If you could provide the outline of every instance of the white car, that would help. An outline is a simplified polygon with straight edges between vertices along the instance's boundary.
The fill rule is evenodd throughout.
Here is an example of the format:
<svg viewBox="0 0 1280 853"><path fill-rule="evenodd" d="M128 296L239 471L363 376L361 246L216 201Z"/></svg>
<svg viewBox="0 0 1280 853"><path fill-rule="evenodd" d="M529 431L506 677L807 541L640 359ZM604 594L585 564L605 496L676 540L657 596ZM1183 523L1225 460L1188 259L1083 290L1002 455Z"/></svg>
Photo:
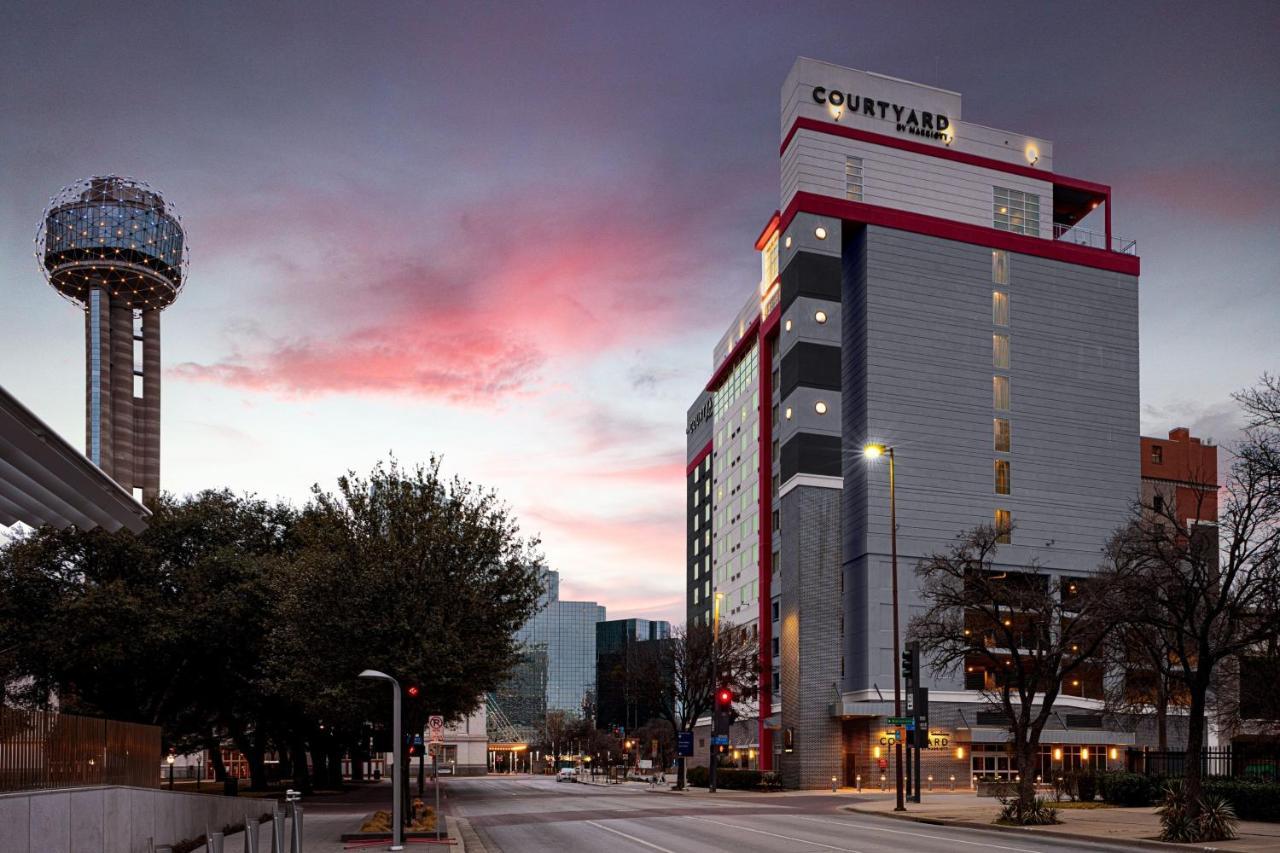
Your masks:
<svg viewBox="0 0 1280 853"><path fill-rule="evenodd" d="M557 782L577 782L577 773L574 768L566 767L559 770L556 777Z"/></svg>

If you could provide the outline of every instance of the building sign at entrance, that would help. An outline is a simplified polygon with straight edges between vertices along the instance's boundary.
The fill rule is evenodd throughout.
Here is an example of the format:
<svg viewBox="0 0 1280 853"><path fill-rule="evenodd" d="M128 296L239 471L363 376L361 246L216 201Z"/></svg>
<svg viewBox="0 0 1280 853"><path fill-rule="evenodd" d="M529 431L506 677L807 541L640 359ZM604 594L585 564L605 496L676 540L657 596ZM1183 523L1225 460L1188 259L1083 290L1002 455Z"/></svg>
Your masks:
<svg viewBox="0 0 1280 853"><path fill-rule="evenodd" d="M943 141L950 141L950 134L946 132L950 126L948 116L903 106L887 101L873 99L863 95L828 89L820 86L813 89L812 97L816 103L857 114L894 122L897 132Z"/></svg>

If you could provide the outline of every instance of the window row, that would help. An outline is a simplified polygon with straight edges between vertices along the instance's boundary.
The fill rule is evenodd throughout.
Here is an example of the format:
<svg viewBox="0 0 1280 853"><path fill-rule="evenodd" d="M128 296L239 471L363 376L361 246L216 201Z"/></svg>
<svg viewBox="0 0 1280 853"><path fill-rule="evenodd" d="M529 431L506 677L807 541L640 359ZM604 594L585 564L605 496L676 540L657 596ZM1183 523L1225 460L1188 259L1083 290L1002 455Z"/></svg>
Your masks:
<svg viewBox="0 0 1280 853"><path fill-rule="evenodd" d="M993 224L996 229L1022 234L1038 236L1040 228L1040 211L1039 195L997 186L993 190Z"/></svg>
<svg viewBox="0 0 1280 853"><path fill-rule="evenodd" d="M857 157L847 156L845 164L846 200L863 201L863 160Z"/></svg>

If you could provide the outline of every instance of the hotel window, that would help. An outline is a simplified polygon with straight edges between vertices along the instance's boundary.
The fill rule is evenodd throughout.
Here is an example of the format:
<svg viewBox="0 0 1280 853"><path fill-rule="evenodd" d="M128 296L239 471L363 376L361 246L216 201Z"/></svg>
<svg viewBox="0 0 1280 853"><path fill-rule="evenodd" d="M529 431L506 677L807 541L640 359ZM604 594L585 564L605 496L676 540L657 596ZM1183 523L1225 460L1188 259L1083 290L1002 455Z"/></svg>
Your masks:
<svg viewBox="0 0 1280 853"><path fill-rule="evenodd" d="M1007 411L1010 409L1010 381L1008 377L1002 376L993 376L993 405L996 410Z"/></svg>
<svg viewBox="0 0 1280 853"><path fill-rule="evenodd" d="M1009 326L1009 298L1007 293L999 290L993 290L992 295L992 310L993 324L999 326Z"/></svg>
<svg viewBox="0 0 1280 853"><path fill-rule="evenodd" d="M994 449L998 452L1010 452L1011 442L1011 428L1010 421L1006 418L993 418L994 432Z"/></svg>
<svg viewBox="0 0 1280 853"><path fill-rule="evenodd" d="M1151 449L1151 461L1155 464L1162 464L1163 460L1163 447L1154 444Z"/></svg>
<svg viewBox="0 0 1280 853"><path fill-rule="evenodd" d="M1009 369L1010 365L1010 343L1008 335L998 334L993 334L993 366L998 369Z"/></svg>
<svg viewBox="0 0 1280 853"><path fill-rule="evenodd" d="M1006 509L996 509L994 515L994 523L997 533L997 543L1004 544L1010 544L1011 540L1011 528L1012 524L1010 511Z"/></svg>
<svg viewBox="0 0 1280 853"><path fill-rule="evenodd" d="M1011 482L1011 466L1009 460L999 459L994 461L995 489L995 493L1005 495L1010 494Z"/></svg>
<svg viewBox="0 0 1280 853"><path fill-rule="evenodd" d="M992 279L994 283L1004 285L1009 284L1009 259L1008 252L1003 250L992 250Z"/></svg>
<svg viewBox="0 0 1280 853"><path fill-rule="evenodd" d="M996 186L993 190L993 224L996 229L1022 234L1038 236L1040 219L1039 202L1039 195Z"/></svg>
<svg viewBox="0 0 1280 853"><path fill-rule="evenodd" d="M847 200L863 201L863 164L861 158L847 156L845 164L846 196Z"/></svg>

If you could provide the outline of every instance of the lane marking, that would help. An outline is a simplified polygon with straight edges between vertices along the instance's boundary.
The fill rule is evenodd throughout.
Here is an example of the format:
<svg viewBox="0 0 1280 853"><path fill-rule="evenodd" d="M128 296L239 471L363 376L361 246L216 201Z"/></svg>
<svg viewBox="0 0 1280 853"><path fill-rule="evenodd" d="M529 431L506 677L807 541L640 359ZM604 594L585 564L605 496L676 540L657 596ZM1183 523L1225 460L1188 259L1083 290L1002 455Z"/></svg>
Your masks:
<svg viewBox="0 0 1280 853"><path fill-rule="evenodd" d="M606 831L625 838L629 840L662 853L675 853L675 851L659 846L648 841L610 827L604 825L598 822L587 820L586 824Z"/></svg>
<svg viewBox="0 0 1280 853"><path fill-rule="evenodd" d="M739 830L769 836L775 838L797 842L843 853L863 853L852 848L838 847L824 843L796 837L783 835L753 828L714 820L708 818L689 815L684 815L686 819L701 821Z"/></svg>
<svg viewBox="0 0 1280 853"><path fill-rule="evenodd" d="M848 821L835 821L828 819L806 817L799 815L784 815L799 820L822 823L846 827L852 826L873 831L918 837L949 842L979 846L989 849L995 849L1011 851L1018 853L1043 853L1043 851L1034 849L996 845L988 841L980 842L966 840L944 836L939 836L923 833L892 829L856 822L856 819ZM976 830L971 827L956 827L960 829L980 832L986 830Z"/></svg>

